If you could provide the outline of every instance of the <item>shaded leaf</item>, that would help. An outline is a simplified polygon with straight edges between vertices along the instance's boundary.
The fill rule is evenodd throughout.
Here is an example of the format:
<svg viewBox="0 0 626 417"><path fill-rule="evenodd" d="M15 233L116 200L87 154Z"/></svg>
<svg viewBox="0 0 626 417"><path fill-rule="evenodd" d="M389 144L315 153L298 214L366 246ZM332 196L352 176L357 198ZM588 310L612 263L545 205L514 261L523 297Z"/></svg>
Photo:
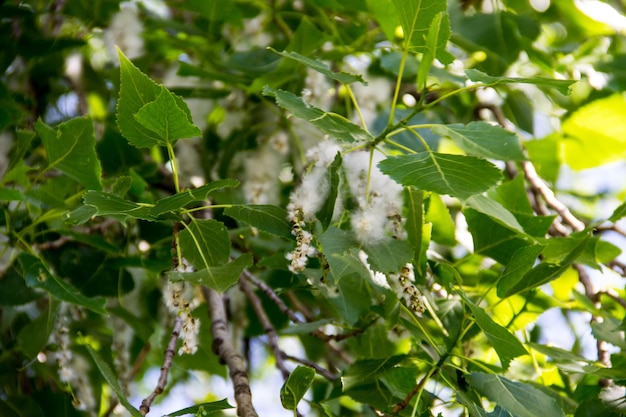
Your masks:
<svg viewBox="0 0 626 417"><path fill-rule="evenodd" d="M199 404L189 407L182 409L172 413L168 413L165 417L176 417L185 415L189 414L193 414L197 416L204 416L218 411L235 408L229 404L227 399L222 399L222 400L211 402Z"/></svg>
<svg viewBox="0 0 626 417"><path fill-rule="evenodd" d="M252 254L246 253L226 265L220 266L210 266L198 271L190 272L184 272L172 271L168 273L172 281L182 280L196 284L204 285L218 292L222 292L234 285L239 279L245 268L250 267L253 263Z"/></svg>
<svg viewBox="0 0 626 417"><path fill-rule="evenodd" d="M502 272L497 287L499 297L503 298L508 288L521 280L534 266L538 256L543 251L544 247L540 245L531 245L529 246L522 247L513 254L511 259Z"/></svg>
<svg viewBox="0 0 626 417"><path fill-rule="evenodd" d="M225 227L221 222L212 219L206 220L201 220L193 219L179 235L180 245L183 257L187 260L198 270L202 270L212 266L222 265L228 262L230 251L230 242L228 232Z"/></svg>
<svg viewBox="0 0 626 417"><path fill-rule="evenodd" d="M520 161L525 159L519 141L514 133L508 131L500 127L484 122L481 121L477 122L472 122L466 125L459 124L445 125L437 125L431 128L432 131L442 136L448 136L462 149L469 154L480 157L501 160L511 160Z"/></svg>
<svg viewBox="0 0 626 417"><path fill-rule="evenodd" d="M405 228L407 233L407 239L410 244L413 251L413 264L417 267L416 280L419 276L422 284L424 279L424 274L426 270L426 250L428 247L430 234L426 235L424 215L424 192L408 186L405 190L405 200L408 211L407 211Z"/></svg>
<svg viewBox="0 0 626 417"><path fill-rule="evenodd" d="M90 345L84 345L94 361L101 374L115 393L119 401L130 413L134 417L143 417L142 413L130 404L124 393L124 391L120 385L117 377L111 369L110 367Z"/></svg>
<svg viewBox="0 0 626 417"><path fill-rule="evenodd" d="M308 104L301 98L289 92L273 89L266 86L263 90L264 95L271 96L275 98L278 105L283 108L290 111L294 116L310 122L323 132L339 140L348 142L373 140L372 136L367 132L344 117L338 114L324 111L318 108Z"/></svg>
<svg viewBox="0 0 626 417"><path fill-rule="evenodd" d="M49 127L40 120L36 123L35 128L43 143L47 156L49 168L57 169L80 183L87 189L98 190L102 189L101 180L102 169L95 148L95 138L92 120L86 117L79 117L60 124L55 128Z"/></svg>
<svg viewBox="0 0 626 417"><path fill-rule="evenodd" d="M158 216L165 213L179 210L192 202L206 200L209 193L226 188L234 188L238 186L239 182L233 179L227 179L223 180L218 180L194 189L188 189L171 196L166 197L156 202L151 211L152 216Z"/></svg>
<svg viewBox="0 0 626 417"><path fill-rule="evenodd" d="M373 270L385 273L391 273L401 271L399 270L413 259L413 251L407 242L399 240L391 239L369 244L364 244L363 249L368 255L368 262Z"/></svg>
<svg viewBox="0 0 626 417"><path fill-rule="evenodd" d="M159 144L164 145L168 143L173 144L179 139L200 136L202 133L200 129L192 124L189 114L182 110L172 94L165 87L161 86L161 91L155 100L146 104L140 108L134 116L135 120L141 125L147 129L155 133L160 139Z"/></svg>
<svg viewBox="0 0 626 417"><path fill-rule="evenodd" d="M310 387L315 376L315 372L314 369L306 366L297 366L282 386L280 393L281 402L283 407L288 410L295 410L298 404L301 400L306 392Z"/></svg>
<svg viewBox="0 0 626 417"><path fill-rule="evenodd" d="M471 386L483 395L517 417L535 417L539 416L566 417L563 411L554 400L539 390L529 385L507 379L498 375L474 372L466 377Z"/></svg>
<svg viewBox="0 0 626 417"><path fill-rule="evenodd" d="M382 161L378 165L382 172L388 175L397 182L405 186L414 186L420 189L449 195L463 199L485 191L497 183L501 178L501 173L494 165L487 161L476 157L428 152L420 152L413 154L388 158Z"/></svg>
<svg viewBox="0 0 626 417"><path fill-rule="evenodd" d="M291 229L291 225L287 220L288 214L286 210L278 206L266 205L238 205L224 209L224 214L258 229L281 237L292 238Z"/></svg>
<svg viewBox="0 0 626 417"><path fill-rule="evenodd" d="M268 48L284 57L295 60L303 64L309 68L321 73L334 80L344 84L349 84L355 82L359 82L367 86L367 84L363 79L361 75L342 72L334 72L323 62L316 59L312 59L293 51L289 52L285 51L280 52L273 49L274 48Z"/></svg>
<svg viewBox="0 0 626 417"><path fill-rule="evenodd" d="M54 326L56 317L58 302L52 302L49 306L42 311L39 316L22 328L17 336L17 342L24 354L31 359L35 358L40 351L42 351L48 342L50 334Z"/></svg>
<svg viewBox="0 0 626 417"><path fill-rule="evenodd" d="M44 264L37 258L29 254L21 253L17 259L21 267L21 273L25 280L27 285L32 288L39 288L44 290L57 299L65 302L82 306L99 314L108 315L104 307L106 300L100 297L92 298L84 297L75 287L51 274Z"/></svg>
<svg viewBox="0 0 626 417"><path fill-rule="evenodd" d="M510 361L516 357L528 354L528 353L519 340L506 329L491 319L483 309L473 303L468 299L464 297L465 302L472 312L477 324L481 329L498 355L502 363L503 368L508 368Z"/></svg>
<svg viewBox="0 0 626 417"><path fill-rule="evenodd" d="M83 198L85 205L95 208L95 213L91 216L105 216L109 215L114 216L129 217L147 220L156 220L151 213L152 207L147 205L137 203L123 199L113 194L99 191L88 191ZM79 218L83 217L83 210L85 215L93 210L86 208L78 212L80 216L70 213L70 218Z"/></svg>
<svg viewBox="0 0 626 417"><path fill-rule="evenodd" d="M19 190L13 189L4 188L0 188L0 201L23 201L25 198L24 194Z"/></svg>
<svg viewBox="0 0 626 417"><path fill-rule="evenodd" d="M469 69L464 71L471 81L484 83L493 86L500 84L523 83L555 88L563 94L568 95L570 92L571 85L578 81L574 80L564 80L541 78L540 77L530 78L502 77L497 77L488 75L476 69Z"/></svg>
<svg viewBox="0 0 626 417"><path fill-rule="evenodd" d="M316 214L316 217L320 220L323 230L327 229L331 222L333 217L335 205L338 194L339 176L339 172L342 162L341 154L338 152L333 161L328 168L327 175L329 186L329 190L328 195L323 205Z"/></svg>

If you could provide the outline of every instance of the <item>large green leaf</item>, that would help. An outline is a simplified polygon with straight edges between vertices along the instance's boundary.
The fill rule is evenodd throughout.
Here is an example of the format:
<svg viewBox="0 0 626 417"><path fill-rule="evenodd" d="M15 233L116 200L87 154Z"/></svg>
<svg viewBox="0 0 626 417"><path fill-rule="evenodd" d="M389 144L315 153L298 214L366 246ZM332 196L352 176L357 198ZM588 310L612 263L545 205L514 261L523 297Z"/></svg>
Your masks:
<svg viewBox="0 0 626 417"><path fill-rule="evenodd" d="M155 100L142 106L134 116L135 120L141 125L147 129L157 134L160 139L159 144L175 143L179 139L184 138L188 138L202 135L201 130L192 124L189 114L180 108L172 93L168 91L165 87L161 86L161 91Z"/></svg>
<svg viewBox="0 0 626 417"><path fill-rule="evenodd" d="M489 216L496 221L504 226L523 234L524 230L514 215L503 207L500 203L492 199L482 195L474 195L466 200L467 205L477 211Z"/></svg>
<svg viewBox="0 0 626 417"><path fill-rule="evenodd" d="M443 11L436 14L431 21L428 32L426 50L423 54L419 66L417 80L417 84L418 88L427 88L427 78L435 57L440 56L451 63L453 59L449 53L445 50L447 40L450 35L450 23L448 13ZM440 42L442 37L445 37L444 42Z"/></svg>
<svg viewBox="0 0 626 417"><path fill-rule="evenodd" d="M589 235L585 239L580 239L578 244L568 253L564 257L559 263L552 263L544 261L522 275L521 277L519 273L513 273L507 276L506 280L501 279L498 284L498 296L502 298L539 286L557 278L570 267L583 252L589 241ZM537 249L528 249L519 255L519 265L523 263L521 258L526 256L527 259L535 253ZM522 271L528 267L517 267L518 263L514 264L518 271Z"/></svg>
<svg viewBox="0 0 626 417"><path fill-rule="evenodd" d="M275 235L287 238L292 238L291 230L291 226L287 220L288 214L286 210L278 206L266 205L237 205L225 209L224 213L228 216L261 230Z"/></svg>
<svg viewBox="0 0 626 417"><path fill-rule="evenodd" d="M119 401L130 413L134 417L143 417L142 413L130 404L119 382L117 377L112 370L107 362L89 345L84 345L94 361L101 374L115 393Z"/></svg>
<svg viewBox="0 0 626 417"><path fill-rule="evenodd" d="M466 125L459 124L445 125L437 125L430 128L433 132L442 136L449 136L462 149L469 154L480 157L501 160L511 160L520 161L524 159L521 146L515 134L500 127L484 122L472 122Z"/></svg>
<svg viewBox="0 0 626 417"><path fill-rule="evenodd" d="M228 232L223 223L212 219L206 220L199 220L195 219L179 234L180 246L183 257L187 260L198 270L202 270L212 266L225 265L228 261L230 253L230 242Z"/></svg>
<svg viewBox="0 0 626 417"><path fill-rule="evenodd" d="M93 125L91 119L84 117L79 117L60 124L55 128L49 127L40 120L36 123L35 128L41 139L46 151L49 167L57 169L76 180L88 189L101 190L101 165L96 153Z"/></svg>
<svg viewBox="0 0 626 417"><path fill-rule="evenodd" d="M138 148L151 147L157 144L161 143L162 139L154 132L146 128L135 119L134 115L145 105L155 100L161 92L161 87L138 69L131 61L126 58L122 52L118 49L118 54L120 62L120 88L119 97L117 105L117 123L121 133L129 142L132 145Z"/></svg>
<svg viewBox="0 0 626 417"><path fill-rule="evenodd" d="M205 200L211 192L226 188L233 188L238 186L239 182L233 179L227 179L223 180L218 180L194 189L188 189L174 195L158 200L150 212L154 216L158 216L164 213L174 212L184 207L192 202Z"/></svg>
<svg viewBox="0 0 626 417"><path fill-rule="evenodd" d="M622 161L626 158L626 126L623 122L626 118L626 99L622 93L618 93L605 98L596 100L580 108L564 121L562 127L563 137L561 141L561 149L564 160L572 169L579 170L600 166L611 162Z"/></svg>
<svg viewBox="0 0 626 417"><path fill-rule="evenodd" d="M289 376L283 385L280 391L280 398L283 407L288 410L295 410L298 404L311 385L315 376L315 372L314 369L306 366L298 366Z"/></svg>
<svg viewBox="0 0 626 417"><path fill-rule="evenodd" d="M556 401L539 390L527 384L513 381L498 375L474 372L465 377L471 386L483 395L517 417L535 417L540 416L565 417L563 410L559 407Z"/></svg>
<svg viewBox="0 0 626 417"><path fill-rule="evenodd" d="M431 23L435 18L438 13L447 11L447 5L445 0L392 0L397 10L408 49L413 52L424 53L428 51L428 34ZM445 48L451 33L449 22L450 21L446 19L439 29L437 39L436 58L445 64L451 63L454 58Z"/></svg>
<svg viewBox="0 0 626 417"><path fill-rule="evenodd" d="M85 219L81 216L84 212L87 217L98 216L116 216L121 218L125 218L129 217L147 220L155 220L155 216L151 213L152 206L137 203L123 199L113 194L100 191L88 191L83 198L84 205L68 214L69 221L80 219Z"/></svg>
<svg viewBox="0 0 626 417"><path fill-rule="evenodd" d="M513 255L501 274L498 284L498 296L503 297L506 292L506 289L513 283L519 282L534 266L540 253L542 252L544 247L540 245L530 245L519 248Z"/></svg>
<svg viewBox="0 0 626 417"><path fill-rule="evenodd" d="M378 165L382 172L388 175L397 182L405 186L414 186L420 189L449 195L463 199L485 191L496 184L501 178L501 173L494 165L484 159L468 156L428 152L420 152L413 154L388 158L382 161Z"/></svg>
<svg viewBox="0 0 626 417"><path fill-rule="evenodd" d="M467 69L465 72L469 79L476 82L481 82L493 86L501 84L522 83L531 84L555 88L563 94L569 94L571 85L577 81L575 80L563 80L543 78L538 77L534 78L499 77L489 75L475 69Z"/></svg>
<svg viewBox="0 0 626 417"><path fill-rule="evenodd" d="M303 64L309 68L321 73L334 80L344 84L349 84L355 82L360 82L364 84L367 84L360 75L351 74L343 72L335 72L330 69L327 64L316 59L309 58L293 51L289 52L285 51L280 52L270 48L273 51L281 55L281 56L295 60Z"/></svg>
<svg viewBox="0 0 626 417"><path fill-rule="evenodd" d="M190 272L181 272L175 271L169 272L170 280L175 281L182 280L196 284L204 285L218 292L222 292L229 288L236 283L246 267L250 267L253 263L252 256L250 253L246 253L226 265L220 266L210 266L198 271Z"/></svg>
<svg viewBox="0 0 626 417"><path fill-rule="evenodd" d="M51 274L47 267L39 259L32 255L21 253L17 259L21 267L21 273L27 285L32 288L40 288L59 300L84 307L99 314L108 315L104 306L106 301L104 298L90 298L83 295L74 287L65 281Z"/></svg>
<svg viewBox="0 0 626 417"><path fill-rule="evenodd" d="M498 324L481 308L470 301L469 299L465 298L465 302L470 309L477 324L483 332L498 355L502 363L504 369L508 368L510 361L516 357L528 354L528 353L519 340L506 329Z"/></svg>
<svg viewBox="0 0 626 417"><path fill-rule="evenodd" d="M302 98L286 91L266 87L262 90L264 95L271 96L275 98L278 105L283 108L290 111L294 116L310 122L323 132L339 140L348 142L359 141L366 141L374 139L370 134L341 115L330 112L326 112L305 102Z"/></svg>

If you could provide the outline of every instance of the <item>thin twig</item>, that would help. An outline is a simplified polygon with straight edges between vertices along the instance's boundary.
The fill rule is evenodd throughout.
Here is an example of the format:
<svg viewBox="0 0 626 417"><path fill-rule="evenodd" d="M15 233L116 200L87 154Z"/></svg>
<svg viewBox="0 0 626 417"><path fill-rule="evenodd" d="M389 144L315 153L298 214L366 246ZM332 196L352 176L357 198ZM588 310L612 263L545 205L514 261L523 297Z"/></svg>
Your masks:
<svg viewBox="0 0 626 417"><path fill-rule="evenodd" d="M312 368L320 375L332 382L336 380L338 376L314 362L304 359L292 356L282 352L283 359L288 360L299 363Z"/></svg>
<svg viewBox="0 0 626 417"><path fill-rule="evenodd" d="M291 310L275 292L266 284L262 281L257 278L245 268L243 272L243 277L249 281L261 290L265 294L278 306L279 310L289 318L292 322L297 323L302 323L303 321L295 312Z"/></svg>
<svg viewBox="0 0 626 417"><path fill-rule="evenodd" d="M274 354L276 362L276 366L279 370L284 380L288 378L290 374L283 361L283 355L278 344L278 336L276 331L264 309L259 298L250 287L248 281L244 279L240 279L239 284L240 288L246 295L262 326L264 331L267 335L269 344Z"/></svg>
<svg viewBox="0 0 626 417"><path fill-rule="evenodd" d="M163 392L167 381L167 377L172 364L175 353L176 344L180 334L182 323L180 317L176 317L171 335L170 340L164 353L164 359L157 385L152 393L142 401L139 411L144 415L148 414L150 410L150 407L156 397Z"/></svg>
<svg viewBox="0 0 626 417"><path fill-rule="evenodd" d="M614 290L610 289L606 290L604 290L597 293L600 295L605 295L611 298L612 299L625 309L626 309L626 300L625 300L618 295Z"/></svg>
<svg viewBox="0 0 626 417"><path fill-rule="evenodd" d="M237 415L240 417L259 417L252 403L252 394L244 360L240 354L236 351L228 334L226 314L222 298L216 291L203 286L201 289L204 296L208 303L210 317L212 321L211 329L213 338L213 352L220 358L220 363L225 364L228 368L230 377L233 384L235 400L237 404Z"/></svg>

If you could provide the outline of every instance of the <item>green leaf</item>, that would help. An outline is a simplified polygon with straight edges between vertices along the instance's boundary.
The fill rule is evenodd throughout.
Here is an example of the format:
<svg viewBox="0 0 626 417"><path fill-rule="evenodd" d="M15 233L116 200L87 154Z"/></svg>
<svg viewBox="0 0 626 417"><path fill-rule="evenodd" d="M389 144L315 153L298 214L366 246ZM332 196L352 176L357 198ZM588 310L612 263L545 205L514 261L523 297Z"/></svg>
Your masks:
<svg viewBox="0 0 626 417"><path fill-rule="evenodd" d="M204 201L211 192L227 188L234 188L238 186L239 182L233 179L226 179L224 180L218 180L194 189L188 189L174 195L166 197L158 201L151 210L151 214L155 217L168 212L174 212L182 208L195 201Z"/></svg>
<svg viewBox="0 0 626 417"><path fill-rule="evenodd" d="M500 127L484 122L481 121L477 122L472 122L466 125L459 124L445 125L437 125L430 128L433 132L442 136L448 136L462 149L469 154L480 157L507 161L508 160L520 161L525 159L519 141L514 133L508 131Z"/></svg>
<svg viewBox="0 0 626 417"><path fill-rule="evenodd" d="M537 287L557 278L571 266L574 261L580 256L588 243L590 238L588 235L585 239L580 239L580 243L571 250L560 263L556 263L542 262L526 273L517 281L510 279L500 281L498 285L498 296L502 298L533 288Z"/></svg>
<svg viewBox="0 0 626 417"><path fill-rule="evenodd" d="M367 4L369 9L378 22L380 27L389 41L394 42L395 40L395 29L398 25L399 17L395 8L391 0L367 0Z"/></svg>
<svg viewBox="0 0 626 417"><path fill-rule="evenodd" d="M124 391L120 385L116 376L108 364L88 343L85 347L94 361L101 374L115 393L119 401L130 413L134 417L143 417L142 413L130 404L124 393Z"/></svg>
<svg viewBox="0 0 626 417"><path fill-rule="evenodd" d="M29 323L22 327L17 337L17 342L21 349L28 358L32 359L36 357L39 352L43 350L47 343L51 332L54 326L58 304L58 302L51 302L49 306L42 311L39 316Z"/></svg>
<svg viewBox="0 0 626 417"><path fill-rule="evenodd" d="M511 259L502 272L497 285L497 294L500 298L504 298L507 293L508 289L523 279L524 276L532 269L536 262L537 258L544 248L542 245L531 245L529 246L521 247L514 253Z"/></svg>
<svg viewBox="0 0 626 417"><path fill-rule="evenodd" d="M233 285L238 282L240 276L243 272L245 268L249 267L253 264L252 253L246 253L226 265L220 266L211 266L201 270L192 272L184 272L172 271L168 273L172 281L182 280L196 284L204 285L218 292L222 292L229 288Z"/></svg>
<svg viewBox="0 0 626 417"><path fill-rule="evenodd" d="M344 117L338 114L330 112L326 112L318 108L308 104L301 98L289 92L274 89L266 86L263 90L264 95L275 97L277 104L281 107L291 112L294 116L310 122L323 132L339 140L348 142L361 141L369 141L373 139L370 134Z"/></svg>
<svg viewBox="0 0 626 417"><path fill-rule="evenodd" d="M135 120L141 125L147 129L157 134L160 139L159 144L164 145L168 143L173 144L179 139L200 136L202 133L200 129L192 124L189 114L180 108L172 93L168 91L165 87L161 86L161 92L155 100L142 106L134 116Z"/></svg>
<svg viewBox="0 0 626 417"><path fill-rule="evenodd" d="M450 34L450 24L447 12L440 12L435 15L430 23L427 39L427 48L423 55L419 65L417 80L417 88L427 88L427 77L436 56L441 54L438 50L440 44L439 40L441 36L446 36L446 41ZM444 49L443 53L445 53L446 42L444 42L442 46Z"/></svg>
<svg viewBox="0 0 626 417"><path fill-rule="evenodd" d="M626 117L626 99L621 92L608 97L596 100L578 109L568 118L562 124L561 154L565 163L575 170L579 170L596 167L612 162L623 161L626 157L626 127L623 122Z"/></svg>
<svg viewBox="0 0 626 417"><path fill-rule="evenodd" d="M450 195L462 199L466 199L473 195L481 193L493 186L501 179L501 173L494 165L487 161L476 157L428 152L420 152L413 154L388 158L382 161L378 165L382 172L388 175L397 182L405 186L414 186L420 189Z"/></svg>
<svg viewBox="0 0 626 417"><path fill-rule="evenodd" d="M79 117L60 124L55 128L49 127L40 120L36 123L35 128L43 143L47 156L49 169L57 169L80 183L87 189L98 190L102 189L101 180L101 166L95 150L95 138L92 120L86 117Z"/></svg>
<svg viewBox="0 0 626 417"><path fill-rule="evenodd" d="M25 198L24 194L19 190L4 188L0 188L0 201L23 201Z"/></svg>
<svg viewBox="0 0 626 417"><path fill-rule="evenodd" d="M519 340L506 329L491 319L483 309L473 303L467 298L463 296L465 302L472 312L477 324L486 336L492 346L495 350L502 363L502 368L507 369L511 360L519 356L529 354Z"/></svg>
<svg viewBox="0 0 626 417"><path fill-rule="evenodd" d="M529 343L529 345L532 349L537 351L551 358L555 361L560 362L575 362L588 363L589 361L584 357L567 350L552 346L548 346L535 343Z"/></svg>
<svg viewBox="0 0 626 417"><path fill-rule="evenodd" d="M405 359L406 355L397 355L379 359L366 359L357 361L351 365L344 372L342 378L342 383L345 391L349 391L353 388L379 379L381 375L387 372L395 367Z"/></svg>
<svg viewBox="0 0 626 417"><path fill-rule="evenodd" d="M482 195L473 195L465 201L467 205L477 211L487 215L502 225L518 232L524 235L524 230L515 217L499 203L492 199Z"/></svg>
<svg viewBox="0 0 626 417"><path fill-rule="evenodd" d="M488 193L490 197L499 202L508 210L515 214L522 213L531 215L535 215L529 201L525 187L524 178L522 175L517 175L514 179L504 182Z"/></svg>
<svg viewBox="0 0 626 417"><path fill-rule="evenodd" d="M292 324L280 330L280 334L287 335L298 335L307 334L324 326L328 324L333 323L333 319L323 319L312 322L308 322L302 323Z"/></svg>
<svg viewBox="0 0 626 417"><path fill-rule="evenodd" d="M399 240L390 239L379 242L364 245L363 249L368 255L368 262L373 270L385 273L399 272L401 268L411 261L413 257L413 251L407 242Z"/></svg>
<svg viewBox="0 0 626 417"><path fill-rule="evenodd" d="M189 414L193 414L201 417L216 412L223 410L235 408L229 404L227 399L223 399L218 401L199 404L176 411L177 412L169 413L164 417L176 417L185 415Z"/></svg>
<svg viewBox="0 0 626 417"><path fill-rule="evenodd" d="M427 207L424 221L432 224L432 240L438 243L449 246L456 246L456 226L447 207L439 194L431 193L426 201Z"/></svg>
<svg viewBox="0 0 626 417"><path fill-rule="evenodd" d="M106 300L100 297L94 298L88 298L81 294L77 289L67 282L52 275L46 266L36 257L22 252L17 258L21 268L21 274L29 287L42 289L57 299L63 301L81 306L99 314L108 315L104 307Z"/></svg>
<svg viewBox="0 0 626 417"><path fill-rule="evenodd" d="M341 167L342 161L341 154L338 152L328 169L327 175L329 186L329 191L328 196L320 210L316 214L316 216L320 221L323 230L327 229L331 222L333 217L336 200L338 195L339 175L339 168Z"/></svg>
<svg viewBox="0 0 626 417"><path fill-rule="evenodd" d="M445 13L447 9L446 0L440 0L419 1L411 0L392 0L397 10L403 30L406 45L411 52L424 53L428 52L428 34L431 23L440 12ZM444 19L438 31L438 35L436 38L436 58L444 64L450 64L454 58L445 48L451 33L450 27L448 19Z"/></svg>
<svg viewBox="0 0 626 417"><path fill-rule="evenodd" d="M613 211L612 215L610 216L608 220L612 222L616 222L626 216L626 201L625 201Z"/></svg>
<svg viewBox="0 0 626 417"><path fill-rule="evenodd" d="M95 208L95 213L90 216L118 216L124 218L130 217L154 221L155 217L151 213L152 207L123 199L113 194L99 191L89 191L83 196L83 201L86 206ZM85 208L77 213L73 212L69 214L69 219L82 217L83 210L87 214L94 211L89 208Z"/></svg>
<svg viewBox="0 0 626 417"><path fill-rule="evenodd" d="M292 59L297 61L311 69L323 74L330 78L343 84L349 84L355 82L359 82L367 86L367 84L363 79L361 75L356 75L343 72L334 72L323 62L316 59L312 59L302 55L297 52L290 52L284 51L280 52L270 47L269 49L278 54L284 57Z"/></svg>
<svg viewBox="0 0 626 417"><path fill-rule="evenodd" d="M230 251L230 241L228 233L224 225L220 222L212 219L206 220L201 220L193 219L179 235L180 247L183 257L193 265L198 270L202 270L212 266L224 265L228 262Z"/></svg>
<svg viewBox="0 0 626 417"><path fill-rule="evenodd" d="M224 214L258 229L281 237L292 239L291 226L287 220L288 214L286 210L280 207L269 205L238 205L224 209Z"/></svg>
<svg viewBox="0 0 626 417"><path fill-rule="evenodd" d="M538 77L534 78L498 77L488 75L476 69L467 69L465 72L468 77L471 81L484 83L493 86L501 84L522 83L549 87L557 89L560 92L565 95L569 95L571 85L578 81L574 80L563 80L542 78Z"/></svg>
<svg viewBox="0 0 626 417"><path fill-rule="evenodd" d="M314 369L306 366L298 366L289 376L281 388L280 393L281 402L283 407L288 410L295 410L297 406L311 385L315 376L315 372Z"/></svg>
<svg viewBox="0 0 626 417"><path fill-rule="evenodd" d="M408 210L407 213L406 224L407 238L413 252L413 263L417 270L415 274L417 280L419 276L420 283L424 282L426 267L426 250L429 244L429 233L425 233L427 227L424 221L424 192L408 186L405 190L405 199Z"/></svg>
<svg viewBox="0 0 626 417"><path fill-rule="evenodd" d="M564 411L560 408L554 399L548 396L541 391L529 385L507 379L498 375L473 372L466 378L470 385L480 393L506 410L517 417L535 417L540 416L565 417Z"/></svg>

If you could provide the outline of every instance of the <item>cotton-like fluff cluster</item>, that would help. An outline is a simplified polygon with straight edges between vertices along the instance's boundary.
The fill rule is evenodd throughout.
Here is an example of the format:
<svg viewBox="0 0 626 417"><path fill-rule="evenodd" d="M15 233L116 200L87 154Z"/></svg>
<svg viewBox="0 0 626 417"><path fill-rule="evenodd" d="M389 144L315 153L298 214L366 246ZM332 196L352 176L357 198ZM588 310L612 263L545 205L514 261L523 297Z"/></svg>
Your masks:
<svg viewBox="0 0 626 417"><path fill-rule="evenodd" d="M391 289L390 285L388 284L386 275L378 271L372 270L370 265L367 260L368 260L368 255L364 251L360 250L358 254L360 260L366 267L370 273L370 277L373 283L383 288Z"/></svg>
<svg viewBox="0 0 626 417"><path fill-rule="evenodd" d="M94 394L88 377L90 370L90 364L85 358L73 352L70 347L71 342L69 332L66 321L65 310L62 306L54 330L51 335L58 348L54 355L56 361L59 368L58 372L60 381L69 385L72 389L74 393L73 398L73 403L74 407L80 410L90 412L95 412L96 408L96 403Z"/></svg>
<svg viewBox="0 0 626 417"><path fill-rule="evenodd" d="M194 318L191 314L192 309L198 305L198 301L194 293L194 287L190 284L183 281L178 281L174 282L168 281L163 290L163 295L166 306L169 311L180 316L182 323L180 337L183 343L179 351L181 355L185 353L192 354L197 351L199 329L200 323L198 319Z"/></svg>
<svg viewBox="0 0 626 417"><path fill-rule="evenodd" d="M245 179L243 182L243 190L246 201L252 204L276 204L279 199L279 191L277 179L279 180L284 161L289 150L289 144L287 134L283 131L278 131L259 144L259 148L253 153L246 153L242 163L244 169Z"/></svg>
<svg viewBox="0 0 626 417"><path fill-rule="evenodd" d="M142 36L144 27L139 17L139 13L137 9L134 5L127 4L122 7L119 12L112 17L110 26L105 32L104 37L104 41L110 56L117 56L115 50L115 46L119 47L127 58L132 59L141 56L144 51L144 42Z"/></svg>
<svg viewBox="0 0 626 417"><path fill-rule="evenodd" d="M389 281L396 292L398 296L398 298L404 301L406 306L412 311L416 313L422 313L425 309L425 307L418 289L414 285L415 280L413 266L411 263L407 263L398 274L389 274Z"/></svg>
<svg viewBox="0 0 626 417"><path fill-rule="evenodd" d="M358 208L353 212L351 222L352 229L358 242L362 244L370 244L382 241L390 237L398 239L404 239L401 214L402 206L402 186L378 170L377 163L384 158L380 153L375 153L372 160L368 193L368 173L370 165L370 153L363 151L356 151L344 156L343 164L348 185L352 195L357 202Z"/></svg>
<svg viewBox="0 0 626 417"><path fill-rule="evenodd" d="M288 219L292 225L292 233L296 238L296 247L293 251L286 254L285 258L291 262L289 268L293 272L300 272L304 270L308 259L317 254L315 247L311 245L312 239L311 233L304 229L307 223L315 218L315 214L319 211L326 200L330 187L327 177L327 169L341 149L334 141L326 140L307 152L307 157L311 164L309 171L304 174L301 182L290 195L290 202L287 207L288 213Z"/></svg>

